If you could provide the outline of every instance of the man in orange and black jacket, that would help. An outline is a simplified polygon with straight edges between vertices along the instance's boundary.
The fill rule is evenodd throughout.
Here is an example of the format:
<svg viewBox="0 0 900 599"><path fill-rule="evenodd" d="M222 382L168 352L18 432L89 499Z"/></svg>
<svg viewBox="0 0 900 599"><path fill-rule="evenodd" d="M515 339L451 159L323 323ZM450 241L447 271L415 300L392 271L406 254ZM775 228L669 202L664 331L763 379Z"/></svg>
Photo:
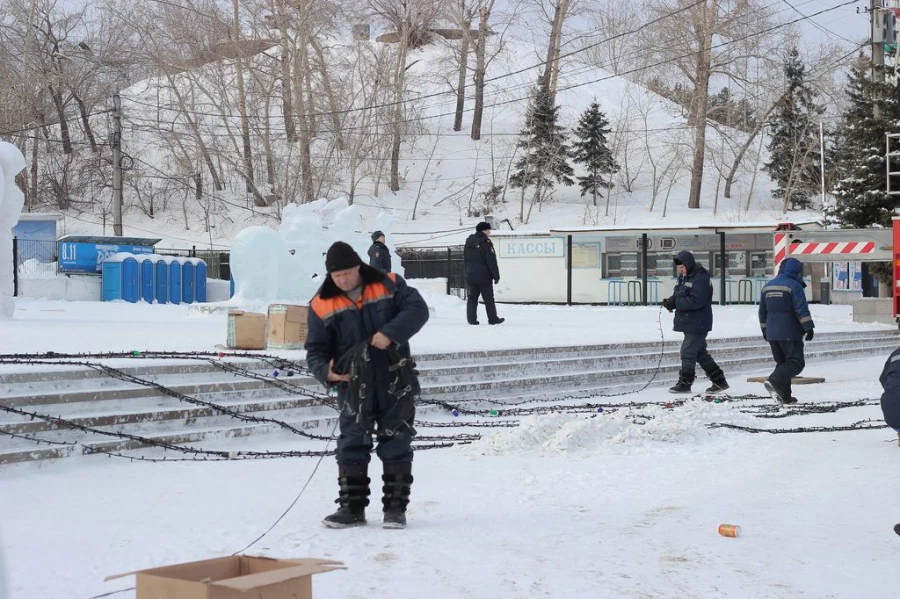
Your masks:
<svg viewBox="0 0 900 599"><path fill-rule="evenodd" d="M411 474L413 425L415 413L414 401L420 391L408 342L425 324L429 316L428 307L417 290L407 285L403 278L393 273L385 273L362 262L358 254L345 242L335 242L326 253L327 276L318 293L311 301L308 315L307 364L314 376L329 388L337 387L340 435L337 442L336 455L339 468L339 510L323 519L324 525L334 528L364 525L369 493L368 469L374 434L378 444L376 452L383 463L383 507L385 528L403 528L406 523L405 513L413 479Z"/></svg>

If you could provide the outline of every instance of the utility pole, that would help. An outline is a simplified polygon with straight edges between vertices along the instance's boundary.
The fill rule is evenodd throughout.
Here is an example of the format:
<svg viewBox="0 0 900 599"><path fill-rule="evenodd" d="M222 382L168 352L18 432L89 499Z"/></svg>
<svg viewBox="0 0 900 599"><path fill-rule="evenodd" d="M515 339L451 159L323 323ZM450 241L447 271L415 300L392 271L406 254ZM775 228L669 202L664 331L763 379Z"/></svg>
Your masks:
<svg viewBox="0 0 900 599"><path fill-rule="evenodd" d="M876 33L876 29L880 27L880 21L885 17L880 13L884 10L881 5L882 0L870 0L870 10L869 8L871 26L870 30L872 43L871 52L872 52L873 78L876 83L884 83L885 79L884 68L884 40L880 39L880 35ZM881 119L881 108L878 102L874 102L873 116L877 119Z"/></svg>
<svg viewBox="0 0 900 599"><path fill-rule="evenodd" d="M122 134L121 111L121 100L119 94L115 93L113 97L113 113L114 129L112 137L113 183L112 181L113 191L112 203L113 205L113 225L114 235L119 236L123 236L122 216L123 194L123 181L122 164L121 141Z"/></svg>
<svg viewBox="0 0 900 599"><path fill-rule="evenodd" d="M819 133L820 149L820 172L821 194L821 199L823 212L825 208L825 158L824 135L824 125L822 121L820 121Z"/></svg>

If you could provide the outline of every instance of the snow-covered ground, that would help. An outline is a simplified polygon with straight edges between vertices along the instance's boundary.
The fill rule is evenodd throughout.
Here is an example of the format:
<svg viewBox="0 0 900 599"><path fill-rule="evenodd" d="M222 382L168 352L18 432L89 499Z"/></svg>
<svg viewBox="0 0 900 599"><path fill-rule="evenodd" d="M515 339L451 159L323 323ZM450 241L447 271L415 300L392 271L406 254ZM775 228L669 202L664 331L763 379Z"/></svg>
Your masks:
<svg viewBox="0 0 900 599"><path fill-rule="evenodd" d="M0 354L31 352L92 352L150 350L213 351L216 345L226 343L226 310L210 310L211 303L200 306L132 304L125 302L72 302L24 298L17 298L15 319L3 323L0 333ZM502 326L481 325L476 327L466 325L465 301L455 297L423 292L434 313L426 326L412 341L413 351L420 354L450 351L543 347L659 340L664 337L669 343L680 343L682 335L671 331L672 315L656 306L640 307L612 307L521 305L499 305L498 313L507 320ZM755 305L715 306L713 338L760 335ZM854 323L850 305L811 305L817 332L893 329L891 325ZM287 357L302 355L298 352L276 352Z"/></svg>
<svg viewBox="0 0 900 599"><path fill-rule="evenodd" d="M705 426L713 421L772 428L842 425L882 416L877 405L764 421L740 410L768 400L719 403L694 401L676 408L526 417L517 429L478 429L486 436L472 445L418 452L414 467L415 480L407 531L385 531L378 526L377 483L368 528L343 531L322 529L319 519L334 508L336 470L332 458L212 462L146 463L91 457L0 467L0 530L13 599L81 599L131 586L129 581L102 582L106 574L230 554L251 542L277 519L313 472L311 483L289 515L247 553L283 557L317 556L342 560L349 569L316 576L315 597L348 599L385 595L398 598L639 597L890 597L900 585L900 541L890 528L900 519L900 451L890 430L792 434L754 434ZM225 339L224 314L191 314L186 307L23 300L0 336L0 351L208 350ZM465 325L462 301L429 295L437 313L412 344L416 352L660 339L657 308L500 306L507 323L497 327ZM802 401L827 402L879 397L878 376L886 355L810 366L804 374L826 376L826 384L794 389ZM755 306L715 307L715 337L756 335ZM818 332L884 327L853 324L848 306L811 306ZM743 375L730 377L734 396L762 392ZM322 449L325 444L286 438L265 439L295 449ZM667 401L673 398L660 387L628 397L636 401ZM744 535L734 540L717 535L719 523L740 524ZM681 338L671 331L671 315L662 312L662 331L670 342ZM251 438L231 441L245 448L264 441Z"/></svg>

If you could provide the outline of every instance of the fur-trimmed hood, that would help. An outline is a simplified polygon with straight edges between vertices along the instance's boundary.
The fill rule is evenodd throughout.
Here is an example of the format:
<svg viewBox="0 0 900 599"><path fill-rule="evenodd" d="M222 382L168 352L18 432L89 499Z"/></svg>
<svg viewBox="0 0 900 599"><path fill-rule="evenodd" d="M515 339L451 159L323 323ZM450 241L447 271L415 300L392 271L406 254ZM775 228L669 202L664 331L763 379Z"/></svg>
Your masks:
<svg viewBox="0 0 900 599"><path fill-rule="evenodd" d="M385 273L377 269L366 264L360 264L360 274L364 285L378 282L382 282L387 278ZM318 294L323 300L341 295L343 292L334 282L329 273L319 290Z"/></svg>

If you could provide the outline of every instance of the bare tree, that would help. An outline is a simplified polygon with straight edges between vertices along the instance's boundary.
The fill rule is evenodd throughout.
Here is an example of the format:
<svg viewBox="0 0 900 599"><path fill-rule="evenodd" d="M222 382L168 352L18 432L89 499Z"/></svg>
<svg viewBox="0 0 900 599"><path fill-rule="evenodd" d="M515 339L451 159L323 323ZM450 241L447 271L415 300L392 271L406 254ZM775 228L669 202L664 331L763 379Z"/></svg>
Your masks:
<svg viewBox="0 0 900 599"><path fill-rule="evenodd" d="M465 91L468 72L468 59L472 37L471 32L472 23L478 12L478 5L481 0L455 0L450 6L450 15L456 25L460 30L461 34L458 53L458 80L456 86L456 102L454 118L453 131L460 131L462 126L463 114L465 106Z"/></svg>
<svg viewBox="0 0 900 599"><path fill-rule="evenodd" d="M659 48L665 52L659 58L672 65L689 83L692 94L688 114L688 122L694 129L693 156L688 208L699 208L705 162L707 120L710 78L717 75L730 76L731 65L751 56L760 60L768 59L763 43L767 38L762 34L770 29L771 22L769 6L763 6L756 0L704 0L692 2L688 0L651 0L650 9L661 25L655 29Z"/></svg>
<svg viewBox="0 0 900 599"><path fill-rule="evenodd" d="M400 190L399 160L400 156L401 139L405 131L404 104L403 96L405 91L406 72L408 68L407 59L409 50L425 44L431 36L430 30L440 11L440 4L435 0L369 0L370 5L375 13L396 28L397 56L393 79L394 89L394 106L391 136L391 162L390 189L395 192Z"/></svg>
<svg viewBox="0 0 900 599"><path fill-rule="evenodd" d="M589 24L588 33L569 40L568 44L574 44L586 50L578 56L584 56L584 62L590 65L598 66L614 74L619 74L638 66L643 54L634 51L636 36L632 33L646 22L646 15L639 4L622 3L615 0L605 0L594 4L589 4L584 7L585 17Z"/></svg>
<svg viewBox="0 0 900 599"><path fill-rule="evenodd" d="M577 0L549 0L549 2L539 0L539 5L550 28L549 37L543 67L542 80L546 82L550 95L551 101L555 102L555 98L560 68L559 60L562 41L564 24Z"/></svg>

